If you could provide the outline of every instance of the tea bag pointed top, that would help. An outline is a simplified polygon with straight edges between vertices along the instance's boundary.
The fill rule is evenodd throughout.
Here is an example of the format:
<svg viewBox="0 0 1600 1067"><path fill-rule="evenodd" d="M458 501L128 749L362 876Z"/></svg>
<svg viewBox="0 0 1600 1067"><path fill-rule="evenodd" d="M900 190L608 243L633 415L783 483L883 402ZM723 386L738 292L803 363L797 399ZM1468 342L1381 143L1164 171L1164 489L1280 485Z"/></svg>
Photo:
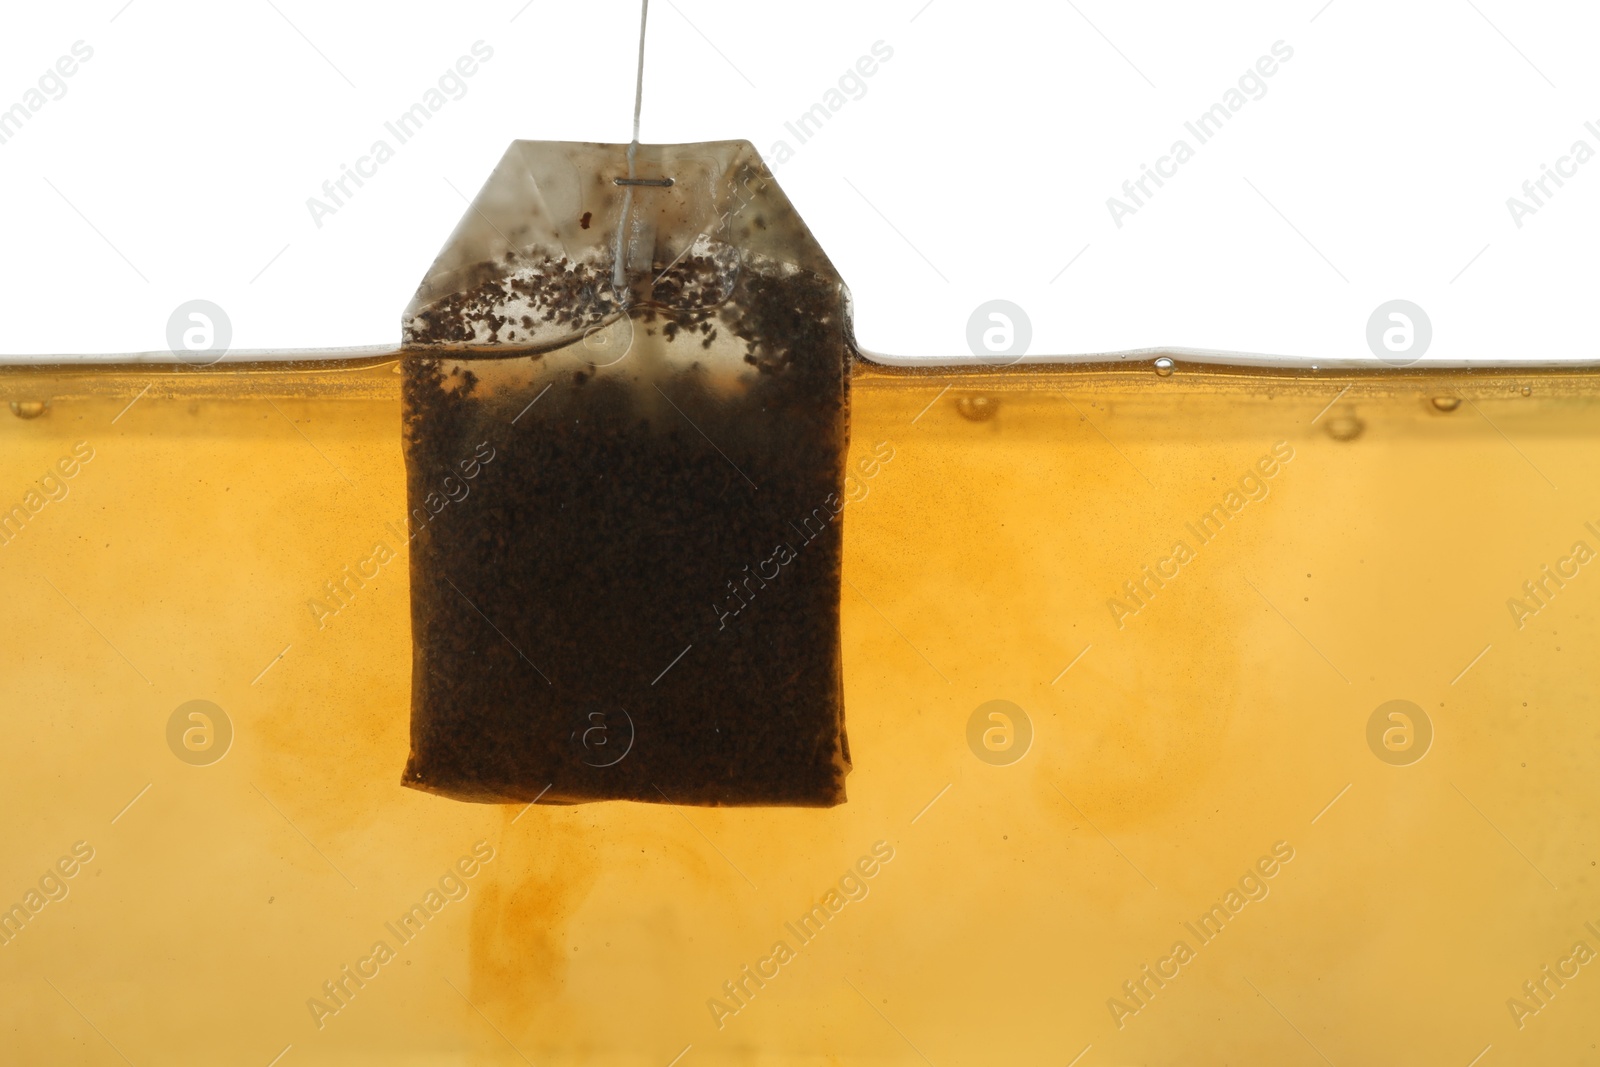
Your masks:
<svg viewBox="0 0 1600 1067"><path fill-rule="evenodd" d="M836 271L750 142L734 140L673 145L636 145L630 175L629 145L577 142L513 141L430 268L403 318L403 340L408 347L545 347L561 344L627 310L654 307L676 311L710 307L728 298L746 264L761 263L763 271L803 271L840 286Z"/></svg>

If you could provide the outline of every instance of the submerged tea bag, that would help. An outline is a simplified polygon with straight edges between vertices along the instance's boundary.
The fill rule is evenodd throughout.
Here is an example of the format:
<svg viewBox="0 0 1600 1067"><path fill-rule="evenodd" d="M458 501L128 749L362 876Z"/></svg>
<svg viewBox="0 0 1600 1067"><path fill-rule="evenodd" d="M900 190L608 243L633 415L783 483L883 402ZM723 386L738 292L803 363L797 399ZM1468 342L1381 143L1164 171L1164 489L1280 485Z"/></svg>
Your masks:
<svg viewBox="0 0 1600 1067"><path fill-rule="evenodd" d="M413 683L412 748L403 783L463 800L569 802L615 799L704 804L841 804L849 761L842 707L839 618L843 465L848 433L849 298L837 274L747 141L662 147L566 143L514 142L465 216L404 315L404 438L412 544Z"/></svg>

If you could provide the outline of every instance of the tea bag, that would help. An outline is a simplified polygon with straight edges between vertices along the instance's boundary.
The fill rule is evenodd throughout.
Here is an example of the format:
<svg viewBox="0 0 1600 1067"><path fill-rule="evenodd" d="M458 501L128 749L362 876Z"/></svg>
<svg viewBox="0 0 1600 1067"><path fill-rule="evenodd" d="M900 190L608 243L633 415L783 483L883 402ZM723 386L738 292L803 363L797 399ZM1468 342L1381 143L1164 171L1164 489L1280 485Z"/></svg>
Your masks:
<svg viewBox="0 0 1600 1067"><path fill-rule="evenodd" d="M515 141L464 217L404 315L404 440L410 513L413 639L412 747L404 784L463 800L491 802L626 800L702 804L836 805L850 764L843 722L839 603L850 346L847 290L748 142L679 145L619 145Z"/></svg>

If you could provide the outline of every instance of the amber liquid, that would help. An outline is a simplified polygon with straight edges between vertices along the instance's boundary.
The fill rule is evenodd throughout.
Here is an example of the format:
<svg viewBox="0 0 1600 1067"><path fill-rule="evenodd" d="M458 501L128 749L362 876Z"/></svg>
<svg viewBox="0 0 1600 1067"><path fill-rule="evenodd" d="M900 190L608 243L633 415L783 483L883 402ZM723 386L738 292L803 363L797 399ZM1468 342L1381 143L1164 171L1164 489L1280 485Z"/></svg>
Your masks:
<svg viewBox="0 0 1600 1067"><path fill-rule="evenodd" d="M1591 1062L1600 1000L1596 724L1600 525L1600 375L1588 372L1382 374L1105 367L910 374L861 365L855 379L842 598L850 801L837 809L714 809L619 803L523 808L459 803L400 787L408 746L410 648L404 486L395 362L378 358L323 367L10 369L1 373L0 507L4 509L3 830L0 1061L36 1064L708 1064L1469 1064ZM198 720L173 714L193 699L221 709Z"/></svg>

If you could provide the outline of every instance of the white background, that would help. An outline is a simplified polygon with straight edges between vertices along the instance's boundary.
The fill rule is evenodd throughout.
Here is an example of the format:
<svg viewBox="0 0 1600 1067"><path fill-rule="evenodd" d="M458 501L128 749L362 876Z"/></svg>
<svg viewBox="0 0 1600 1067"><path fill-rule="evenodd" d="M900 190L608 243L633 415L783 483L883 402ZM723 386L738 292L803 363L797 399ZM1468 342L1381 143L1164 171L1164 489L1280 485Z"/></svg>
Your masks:
<svg viewBox="0 0 1600 1067"><path fill-rule="evenodd" d="M1474 0L1244 2L1231 4L913 0L751 4L719 0L654 0L650 20L642 140L751 139L853 289L862 345L904 355L965 355L967 317L985 299L1009 298L1031 315L1034 356L1178 345L1315 358L1366 357L1365 322L1380 302L1405 297L1428 310L1435 332L1429 359L1594 359L1592 246L1600 200L1600 159L1584 167L1518 228L1505 202L1582 138L1599 151L1600 71L1592 58L1600 17L1592 5ZM0 109L15 103L80 39L94 55L0 150L5 354L163 350L171 310L193 297L214 300L231 315L235 349L394 343L400 311L476 189L513 138L627 141L630 129L638 12L635 0L363 4L277 0L11 4L0 44ZM320 229L305 206L480 39L495 53L447 106ZM1199 146L1182 126L1215 103L1279 40L1294 54L1211 142ZM880 40L894 54L807 144L785 130ZM1105 202L1183 136L1196 156L1118 229ZM778 140L795 150L787 163L771 159Z"/></svg>

